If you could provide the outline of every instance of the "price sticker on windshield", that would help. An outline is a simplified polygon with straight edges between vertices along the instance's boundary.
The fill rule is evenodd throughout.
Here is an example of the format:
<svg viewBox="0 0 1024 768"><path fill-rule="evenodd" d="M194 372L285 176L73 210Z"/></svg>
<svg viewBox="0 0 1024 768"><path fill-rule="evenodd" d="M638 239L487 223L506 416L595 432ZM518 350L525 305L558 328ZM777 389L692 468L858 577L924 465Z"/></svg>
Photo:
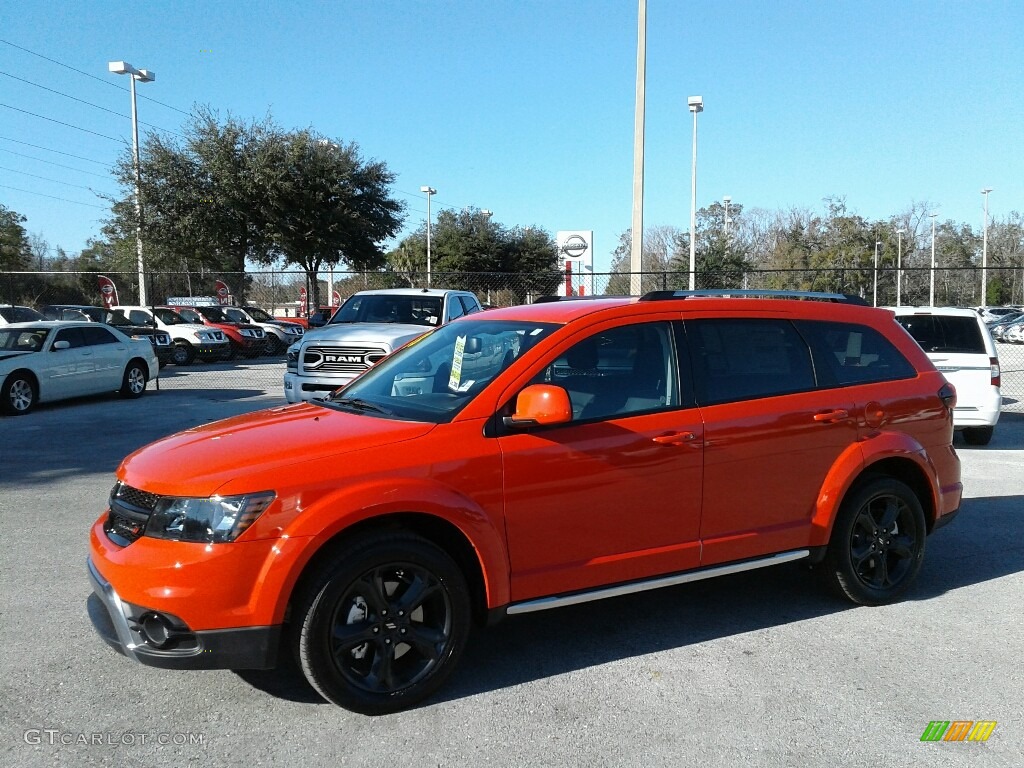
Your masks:
<svg viewBox="0 0 1024 768"><path fill-rule="evenodd" d="M450 378L448 384L448 389L459 392L463 362L467 336L458 336L455 343Z"/></svg>

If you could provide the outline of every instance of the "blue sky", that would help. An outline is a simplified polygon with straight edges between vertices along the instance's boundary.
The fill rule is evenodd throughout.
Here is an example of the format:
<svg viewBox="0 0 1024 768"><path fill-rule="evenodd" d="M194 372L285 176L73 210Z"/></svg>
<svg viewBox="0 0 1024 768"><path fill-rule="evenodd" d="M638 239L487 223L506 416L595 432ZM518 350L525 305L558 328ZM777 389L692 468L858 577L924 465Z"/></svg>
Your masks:
<svg viewBox="0 0 1024 768"><path fill-rule="evenodd" d="M489 208L501 225L595 230L595 269L606 269L619 235L631 224L637 0L482 0L287 2L147 2L137 15L125 4L27 0L0 12L0 178L0 202L27 216L26 229L75 254L99 231L105 204L90 191L115 191L107 170L130 135L128 79L107 74L107 61L121 59L156 72L156 82L139 86L139 120L177 132L195 103L248 119L270 115L284 127L308 127L360 146L365 157L383 160L398 176L394 194L408 204L407 232L427 216L421 185L438 189L431 206ZM842 196L851 210L871 219L891 216L922 200L936 205L939 217L981 228L984 187L992 187L989 212L995 219L1024 208L1024 56L1021 51L1024 2L691 2L648 0L645 224L689 227L691 127L686 96L703 95L706 110L698 118L698 208L728 195L747 208L823 210L823 197ZM42 119L51 117L94 134Z"/></svg>

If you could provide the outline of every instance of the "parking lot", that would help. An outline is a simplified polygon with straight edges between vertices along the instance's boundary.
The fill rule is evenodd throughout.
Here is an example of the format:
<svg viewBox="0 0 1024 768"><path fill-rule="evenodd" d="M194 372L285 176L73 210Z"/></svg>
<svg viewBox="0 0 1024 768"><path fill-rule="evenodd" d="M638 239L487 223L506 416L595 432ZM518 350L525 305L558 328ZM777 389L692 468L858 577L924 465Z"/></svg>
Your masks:
<svg viewBox="0 0 1024 768"><path fill-rule="evenodd" d="M0 520L3 530L0 679L4 762L16 766L113 765L143 766L226 765L464 766L897 765L1019 766L1024 745L1024 633L1020 617L1024 598L1024 414L1005 412L989 447L968 449L958 438L966 497L959 518L929 540L922 574L905 602L881 608L852 607L832 596L799 564L515 618L475 634L451 682L426 707L372 719L326 705L294 672L175 672L142 667L112 652L95 636L84 607L90 590L85 568L89 527L102 510L118 463L128 452L158 437L224 416L283 404L280 360L182 370L167 368L160 388L135 401L101 398L44 406L24 418L0 418ZM936 720L997 721L988 742L920 742L925 726Z"/></svg>

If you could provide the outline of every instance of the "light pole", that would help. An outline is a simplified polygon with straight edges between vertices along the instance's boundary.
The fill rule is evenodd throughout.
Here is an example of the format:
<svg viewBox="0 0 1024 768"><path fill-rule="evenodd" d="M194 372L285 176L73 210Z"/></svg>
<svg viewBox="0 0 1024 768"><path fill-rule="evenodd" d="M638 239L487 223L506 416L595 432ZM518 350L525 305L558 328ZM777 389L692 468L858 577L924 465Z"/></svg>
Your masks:
<svg viewBox="0 0 1024 768"><path fill-rule="evenodd" d="M426 193L427 207L427 223L426 227L427 245L427 275L426 284L429 289L431 283L431 213L430 209L431 205L431 196L436 194L436 189L429 186L421 186L421 192Z"/></svg>
<svg viewBox="0 0 1024 768"><path fill-rule="evenodd" d="M902 228L896 230L898 237L898 255L896 281L896 305L897 307L901 306L901 288L902 268L901 264L902 260L902 234L906 231Z"/></svg>
<svg viewBox="0 0 1024 768"><path fill-rule="evenodd" d="M983 244L982 274L981 287L981 307L987 307L987 244L988 222L988 207L989 193L993 190L990 188L986 188L981 191L985 198L984 211Z"/></svg>
<svg viewBox="0 0 1024 768"><path fill-rule="evenodd" d="M632 201L630 260L630 295L641 296L642 288L643 207L644 203L644 142L645 120L646 54L646 0L638 0L638 34L634 124L634 159Z"/></svg>
<svg viewBox="0 0 1024 768"><path fill-rule="evenodd" d="M928 215L931 219L931 259L930 282L930 291L929 306L935 306L935 280L936 260L935 249L936 227L935 221L937 214L933 213Z"/></svg>
<svg viewBox="0 0 1024 768"><path fill-rule="evenodd" d="M725 208L724 229L725 238L728 244L729 227L730 221L730 210L731 196L724 196L723 200Z"/></svg>
<svg viewBox="0 0 1024 768"><path fill-rule="evenodd" d="M112 73L130 75L131 113L133 140L133 158L135 189L137 263L139 282L139 304L145 306L147 302L146 289L144 276L143 249L141 230L141 187L138 130L136 103L136 91L135 82L151 82L155 80L155 73L144 69L138 70L128 63L123 61L113 61L108 63L108 70Z"/></svg>
<svg viewBox="0 0 1024 768"><path fill-rule="evenodd" d="M878 269L879 247L882 243L876 240L874 252L873 290L873 306L878 307L877 289L878 285Z"/></svg>
<svg viewBox="0 0 1024 768"><path fill-rule="evenodd" d="M703 111L703 101L701 96L689 96L688 101L688 108L693 114L692 156L691 181L690 242L689 267L689 290L695 290L695 265L696 189L697 143L697 114Z"/></svg>

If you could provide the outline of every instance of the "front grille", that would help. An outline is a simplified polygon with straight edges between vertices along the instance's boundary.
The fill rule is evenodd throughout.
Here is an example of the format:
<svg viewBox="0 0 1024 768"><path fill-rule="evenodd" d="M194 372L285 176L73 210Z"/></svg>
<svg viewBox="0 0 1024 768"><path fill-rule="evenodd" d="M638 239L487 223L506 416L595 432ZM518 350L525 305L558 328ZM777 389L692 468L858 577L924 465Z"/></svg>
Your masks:
<svg viewBox="0 0 1024 768"><path fill-rule="evenodd" d="M112 489L109 500L110 511L104 529L108 536L119 546L127 546L143 535L150 516L162 496L136 489L119 482Z"/></svg>
<svg viewBox="0 0 1024 768"><path fill-rule="evenodd" d="M305 349L302 355L302 367L305 372L313 375L326 374L358 374L375 364L387 354L385 350L379 347L355 346L331 346L311 345Z"/></svg>

